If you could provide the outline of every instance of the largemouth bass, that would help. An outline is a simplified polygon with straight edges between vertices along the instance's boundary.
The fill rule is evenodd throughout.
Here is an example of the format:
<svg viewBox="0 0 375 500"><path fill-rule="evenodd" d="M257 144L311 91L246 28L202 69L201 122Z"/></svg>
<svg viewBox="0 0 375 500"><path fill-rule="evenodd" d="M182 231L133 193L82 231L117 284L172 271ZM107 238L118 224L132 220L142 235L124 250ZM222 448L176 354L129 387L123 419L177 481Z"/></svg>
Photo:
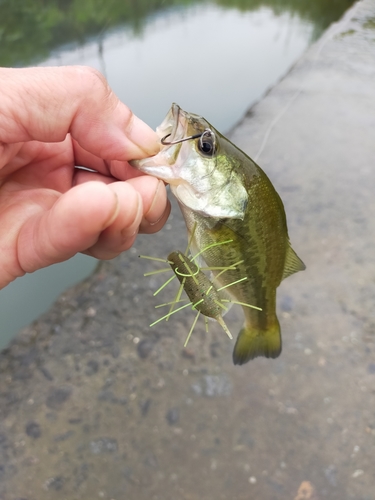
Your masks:
<svg viewBox="0 0 375 500"><path fill-rule="evenodd" d="M242 260L239 265L216 278L219 285L223 286L248 277L227 289L236 301L257 306L260 310L243 307L245 322L239 333L233 352L233 363L241 365L258 356L276 358L281 353L281 339L280 328L276 313L276 289L282 280L295 272L306 268L290 245L283 203L267 176L255 162L216 130L202 117L184 111L174 103L157 131L163 145L160 152L152 157L132 162L133 166L170 184L171 190L177 199L184 217L189 234L193 234L192 247L202 252L202 256L208 267L232 266ZM214 245L216 242L232 240L230 244Z"/></svg>

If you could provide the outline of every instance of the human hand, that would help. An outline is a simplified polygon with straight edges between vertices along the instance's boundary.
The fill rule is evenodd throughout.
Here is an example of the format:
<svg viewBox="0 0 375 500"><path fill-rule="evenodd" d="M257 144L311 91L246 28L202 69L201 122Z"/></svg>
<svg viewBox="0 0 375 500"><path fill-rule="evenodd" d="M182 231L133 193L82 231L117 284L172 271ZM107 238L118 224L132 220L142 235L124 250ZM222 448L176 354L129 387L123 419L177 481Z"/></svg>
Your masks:
<svg viewBox="0 0 375 500"><path fill-rule="evenodd" d="M102 259L110 259L132 246L138 232L153 233L161 229L169 215L170 207L163 182L141 174L130 166L127 161L146 157L158 152L158 139L155 133L132 113L112 92L103 76L94 70L83 67L59 67L55 68L0 69L0 289L18 277L46 266L66 260L80 252ZM78 165L92 170L77 169Z"/></svg>

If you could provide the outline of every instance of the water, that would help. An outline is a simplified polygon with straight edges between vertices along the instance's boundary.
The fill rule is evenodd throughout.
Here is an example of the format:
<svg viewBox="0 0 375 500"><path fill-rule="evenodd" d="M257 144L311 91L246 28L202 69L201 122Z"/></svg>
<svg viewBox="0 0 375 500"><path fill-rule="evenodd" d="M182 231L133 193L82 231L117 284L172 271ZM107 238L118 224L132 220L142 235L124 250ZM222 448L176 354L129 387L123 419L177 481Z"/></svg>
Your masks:
<svg viewBox="0 0 375 500"><path fill-rule="evenodd" d="M94 40L80 47L60 51L45 61L43 65L85 64L97 68L105 74L116 94L126 103L145 121L155 128L161 122L172 102L176 102L183 108L203 115L220 130L226 131L239 120L248 106L261 97L265 90L276 82L303 52L311 41L313 25L286 13L276 16L269 8L261 8L257 11L244 13L233 9L228 10L214 5L205 4L183 9L172 9L149 20L140 37L135 37L130 29L120 28L111 33L103 40Z"/></svg>
<svg viewBox="0 0 375 500"><path fill-rule="evenodd" d="M173 2L180 5L157 10L137 2L137 12L130 10L126 2L109 2L93 10L89 2L53 2L47 7L25 0L17 3L4 1L2 5L2 20L0 24L0 39L3 43L0 63L8 66L85 64L96 68L104 73L116 94L139 116L153 127L159 124L173 101L185 109L205 116L215 127L224 132L234 126L248 108L281 78L327 24L338 17L350 3L346 0L339 2L296 2L238 2L242 10L235 7L236 2L199 3ZM98 263L95 259L80 255L70 260L19 279L0 292L0 312L1 318L0 347L5 346L18 330L32 321L45 311L62 291L90 274ZM167 7L171 2L163 2Z"/></svg>

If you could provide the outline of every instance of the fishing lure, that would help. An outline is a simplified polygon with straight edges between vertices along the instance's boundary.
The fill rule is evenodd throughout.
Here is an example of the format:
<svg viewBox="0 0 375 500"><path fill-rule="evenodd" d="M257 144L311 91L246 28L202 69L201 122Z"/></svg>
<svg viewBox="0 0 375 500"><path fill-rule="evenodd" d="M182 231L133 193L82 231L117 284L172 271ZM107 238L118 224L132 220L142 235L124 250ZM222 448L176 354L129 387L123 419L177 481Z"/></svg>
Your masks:
<svg viewBox="0 0 375 500"><path fill-rule="evenodd" d="M174 300L170 302L156 306L156 308L169 305L170 309L168 313L151 324L153 326L163 320L168 321L171 315L191 305L193 310L197 311L195 318L184 344L185 348L189 340L201 313L205 317L206 329L208 331L208 323L207 318L215 319L223 329L231 340L233 337L223 319L223 315L228 311L230 305L233 303L260 310L262 310L255 306L238 302L233 300L229 297L223 291L231 286L243 281L247 280L247 276L224 286L218 287L209 278L203 271L221 271L215 276L217 277L229 270L233 270L242 263L242 260L228 267L203 268L198 266L198 259L199 255L208 249L206 247L192 258L187 255L191 241L194 235L194 230L184 254L178 250L170 253L167 260L141 255L139 257L168 263L175 274L163 284L154 294L154 297L171 282L176 277L181 284ZM184 301L181 297L183 289L184 290L190 302L174 310L175 305ZM145 273L146 277L157 273L166 272L170 268ZM222 245L231 243L231 240L212 244L215 245Z"/></svg>

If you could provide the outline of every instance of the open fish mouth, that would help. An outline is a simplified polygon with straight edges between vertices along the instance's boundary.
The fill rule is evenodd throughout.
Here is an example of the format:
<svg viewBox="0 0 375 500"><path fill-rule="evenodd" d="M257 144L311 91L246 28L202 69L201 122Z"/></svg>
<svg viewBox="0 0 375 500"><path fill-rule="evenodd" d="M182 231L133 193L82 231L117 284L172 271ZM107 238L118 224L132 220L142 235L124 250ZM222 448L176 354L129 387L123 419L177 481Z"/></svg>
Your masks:
<svg viewBox="0 0 375 500"><path fill-rule="evenodd" d="M169 146L169 143L177 142L182 140L186 136L187 128L187 117L185 112L175 103L173 103L168 113L162 123L157 127L156 132L163 144L165 139L165 145Z"/></svg>
<svg viewBox="0 0 375 500"><path fill-rule="evenodd" d="M144 173L154 176L171 184L175 182L179 177L174 168L177 164L185 161L188 154L188 149L182 155L181 150L181 143L187 139L187 133L189 126L189 114L184 111L175 103L173 103L162 123L155 129L162 145L159 153L151 157L138 160L134 160L128 161L131 165Z"/></svg>

